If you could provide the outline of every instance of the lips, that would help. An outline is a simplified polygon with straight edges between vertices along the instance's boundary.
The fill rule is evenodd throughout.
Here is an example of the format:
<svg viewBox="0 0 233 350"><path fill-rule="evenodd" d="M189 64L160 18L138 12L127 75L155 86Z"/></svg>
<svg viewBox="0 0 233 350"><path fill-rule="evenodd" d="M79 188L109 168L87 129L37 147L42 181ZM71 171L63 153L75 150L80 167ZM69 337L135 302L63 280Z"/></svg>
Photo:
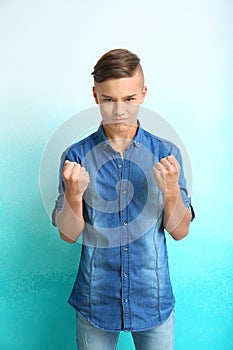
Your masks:
<svg viewBox="0 0 233 350"><path fill-rule="evenodd" d="M127 118L120 118L122 119L116 118L118 119L113 119L113 123L122 123L127 121L129 119Z"/></svg>

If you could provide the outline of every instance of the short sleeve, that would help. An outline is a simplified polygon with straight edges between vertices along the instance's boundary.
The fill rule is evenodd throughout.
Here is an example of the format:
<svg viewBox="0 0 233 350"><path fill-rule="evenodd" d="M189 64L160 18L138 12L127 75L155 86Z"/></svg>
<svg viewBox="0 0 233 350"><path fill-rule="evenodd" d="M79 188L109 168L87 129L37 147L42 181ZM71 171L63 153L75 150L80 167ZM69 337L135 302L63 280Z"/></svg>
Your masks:
<svg viewBox="0 0 233 350"><path fill-rule="evenodd" d="M181 196L183 201L184 205L189 209L192 216L192 220L194 219L195 215L195 213L191 203L191 198L188 193L185 175L184 174L183 163L181 154L180 150L176 147L171 154L173 154L178 162L179 162L180 168L179 184Z"/></svg>
<svg viewBox="0 0 233 350"><path fill-rule="evenodd" d="M81 159L79 155L79 146L78 148L76 143L66 149L63 153L61 157L60 163L59 174L59 175L58 196L55 202L55 204L54 208L52 212L52 223L55 227L56 225L56 217L58 213L62 209L64 201L65 185L62 178L62 170L64 166L65 161L68 160L72 162L76 162L80 164L81 164Z"/></svg>
<svg viewBox="0 0 233 350"><path fill-rule="evenodd" d="M64 183L62 179L62 171L64 164L64 163L67 158L67 150L62 154L60 162L59 175L58 195L57 199L56 199L54 208L52 212L52 223L55 227L56 225L56 217L58 212L61 211L62 207L63 207L64 197L65 187Z"/></svg>
<svg viewBox="0 0 233 350"><path fill-rule="evenodd" d="M182 199L185 206L189 209L192 216L192 221L195 217L195 213L193 207L191 203L191 198L188 193L186 181L184 173L182 157L179 148L172 143L166 140L160 139L162 141L162 145L163 147L161 149L160 158L165 157L169 155L174 155L180 166L179 186Z"/></svg>

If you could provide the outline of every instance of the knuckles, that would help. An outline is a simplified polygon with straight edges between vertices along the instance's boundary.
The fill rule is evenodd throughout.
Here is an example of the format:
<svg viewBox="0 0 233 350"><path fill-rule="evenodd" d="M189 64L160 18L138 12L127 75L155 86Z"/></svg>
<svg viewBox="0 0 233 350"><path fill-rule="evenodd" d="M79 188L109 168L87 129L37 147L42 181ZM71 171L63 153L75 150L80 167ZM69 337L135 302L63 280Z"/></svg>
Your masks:
<svg viewBox="0 0 233 350"><path fill-rule="evenodd" d="M81 178L87 180L88 183L90 179L89 174L86 170L86 168L75 162L71 162L67 160L66 160L64 164L63 170L62 173L63 180L66 182L75 182L79 180L81 176Z"/></svg>

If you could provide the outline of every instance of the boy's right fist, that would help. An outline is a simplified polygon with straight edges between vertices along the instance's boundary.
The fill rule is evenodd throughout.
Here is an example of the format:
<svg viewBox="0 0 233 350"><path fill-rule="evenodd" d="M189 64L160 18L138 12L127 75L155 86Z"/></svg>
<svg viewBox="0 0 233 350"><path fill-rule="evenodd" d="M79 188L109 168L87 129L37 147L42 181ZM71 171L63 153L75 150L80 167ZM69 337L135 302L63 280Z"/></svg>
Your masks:
<svg viewBox="0 0 233 350"><path fill-rule="evenodd" d="M80 164L66 160L64 164L64 165L62 173L63 180L65 184L66 190L66 194L74 196L83 196L84 193L90 181L90 178L88 173L85 168L80 165Z"/></svg>

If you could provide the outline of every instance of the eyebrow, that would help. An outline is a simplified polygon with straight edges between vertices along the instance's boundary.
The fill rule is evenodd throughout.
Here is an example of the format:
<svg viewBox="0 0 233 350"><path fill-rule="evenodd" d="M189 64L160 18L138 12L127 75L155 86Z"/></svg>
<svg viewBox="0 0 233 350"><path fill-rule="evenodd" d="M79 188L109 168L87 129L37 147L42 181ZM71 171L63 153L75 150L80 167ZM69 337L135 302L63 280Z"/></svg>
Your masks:
<svg viewBox="0 0 233 350"><path fill-rule="evenodd" d="M129 95L128 95L122 98L131 98L137 96L136 92L135 94ZM102 94L101 97L108 98L113 98L113 96L106 95Z"/></svg>

